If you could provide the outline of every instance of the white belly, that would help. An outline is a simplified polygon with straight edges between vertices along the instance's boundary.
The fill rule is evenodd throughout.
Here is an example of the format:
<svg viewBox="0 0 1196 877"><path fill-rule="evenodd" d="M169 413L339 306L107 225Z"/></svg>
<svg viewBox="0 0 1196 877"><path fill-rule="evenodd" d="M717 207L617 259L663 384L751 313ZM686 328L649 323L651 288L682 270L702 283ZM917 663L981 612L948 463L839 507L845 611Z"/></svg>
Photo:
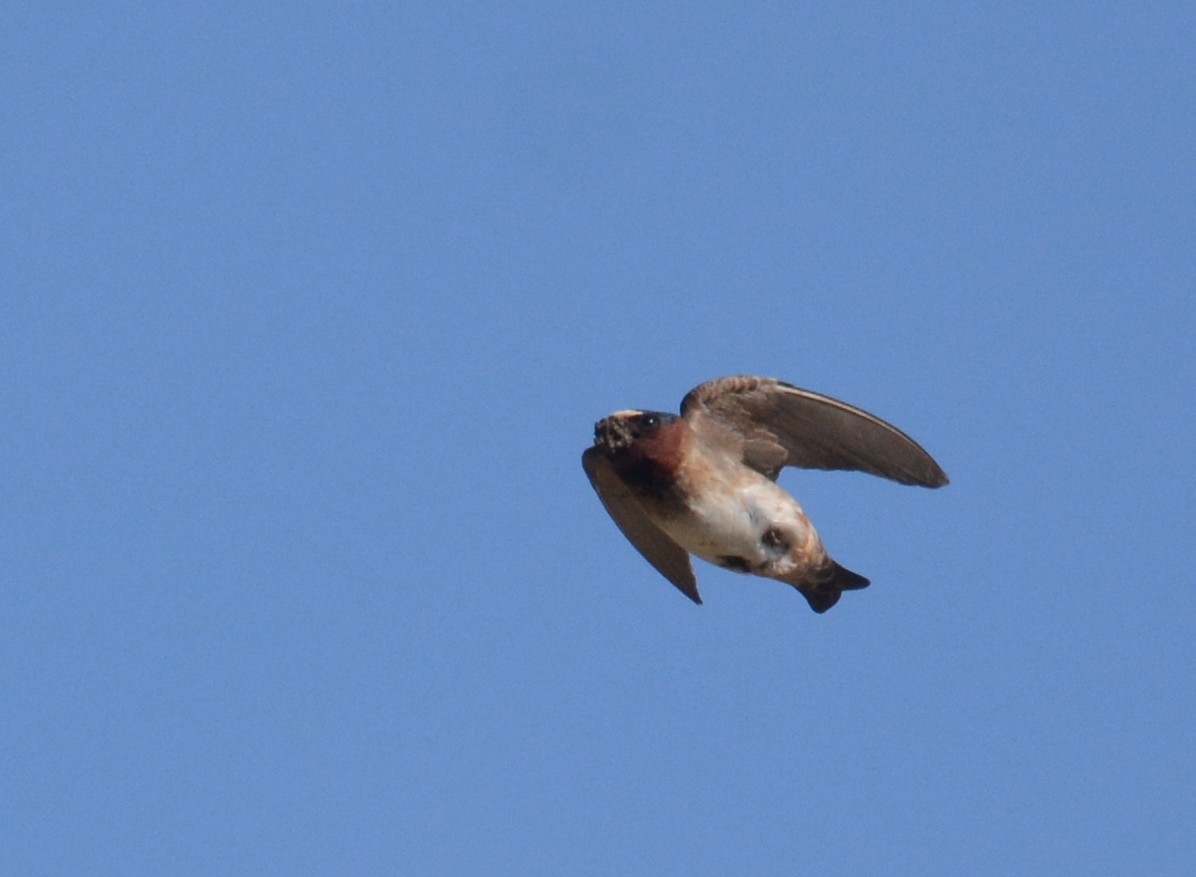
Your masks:
<svg viewBox="0 0 1196 877"><path fill-rule="evenodd" d="M805 549L814 533L796 501L773 482L761 477L738 487L710 490L689 499L689 512L659 523L670 537L690 553L719 566L739 568L738 560L752 571L769 575L784 574L791 565L787 552L779 551L775 539L765 539L770 530L781 535L786 545Z"/></svg>

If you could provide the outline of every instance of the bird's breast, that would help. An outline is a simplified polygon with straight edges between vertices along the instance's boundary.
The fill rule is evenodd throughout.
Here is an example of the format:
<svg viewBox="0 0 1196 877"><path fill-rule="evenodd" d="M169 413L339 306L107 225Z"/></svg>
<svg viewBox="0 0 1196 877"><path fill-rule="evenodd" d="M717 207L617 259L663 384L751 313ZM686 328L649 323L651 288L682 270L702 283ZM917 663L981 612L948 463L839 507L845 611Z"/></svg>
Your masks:
<svg viewBox="0 0 1196 877"><path fill-rule="evenodd" d="M678 481L685 501L670 515L657 522L677 543L691 553L709 562L735 571L771 575L787 571L795 556L805 553L817 539L797 501L774 483L749 468L699 465L679 473Z"/></svg>

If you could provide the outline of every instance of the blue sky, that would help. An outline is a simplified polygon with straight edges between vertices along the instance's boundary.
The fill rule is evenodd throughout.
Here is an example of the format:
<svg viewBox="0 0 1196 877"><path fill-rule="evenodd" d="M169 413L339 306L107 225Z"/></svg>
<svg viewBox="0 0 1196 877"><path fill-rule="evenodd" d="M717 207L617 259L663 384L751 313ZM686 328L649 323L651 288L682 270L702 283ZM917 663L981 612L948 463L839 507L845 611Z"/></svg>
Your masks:
<svg viewBox="0 0 1196 877"><path fill-rule="evenodd" d="M0 40L0 241L4 584L0 605L0 872L8 874L1191 874L1196 867L1193 527L1196 291L1196 17L1190 4L538 4L12 4ZM596 419L622 407L673 409L697 382L735 372L770 375L847 400L893 421L936 455L953 484L932 493L849 473L785 473L836 559L874 581L819 618L787 587L698 565L705 606L695 608L644 563L607 519L578 465Z"/></svg>

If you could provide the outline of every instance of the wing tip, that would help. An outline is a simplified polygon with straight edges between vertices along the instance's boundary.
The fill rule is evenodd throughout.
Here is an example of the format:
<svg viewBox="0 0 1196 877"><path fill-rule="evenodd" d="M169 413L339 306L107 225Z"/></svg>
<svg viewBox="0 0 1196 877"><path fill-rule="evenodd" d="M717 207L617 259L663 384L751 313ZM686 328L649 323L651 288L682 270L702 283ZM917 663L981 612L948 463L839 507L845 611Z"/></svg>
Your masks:
<svg viewBox="0 0 1196 877"><path fill-rule="evenodd" d="M685 596L697 605L702 605L703 601L697 587L696 579L677 579L670 576L665 577Z"/></svg>
<svg viewBox="0 0 1196 877"><path fill-rule="evenodd" d="M946 486L950 483L950 479L942 468L935 464L933 469L929 475L921 482L922 486L932 489L936 489Z"/></svg>

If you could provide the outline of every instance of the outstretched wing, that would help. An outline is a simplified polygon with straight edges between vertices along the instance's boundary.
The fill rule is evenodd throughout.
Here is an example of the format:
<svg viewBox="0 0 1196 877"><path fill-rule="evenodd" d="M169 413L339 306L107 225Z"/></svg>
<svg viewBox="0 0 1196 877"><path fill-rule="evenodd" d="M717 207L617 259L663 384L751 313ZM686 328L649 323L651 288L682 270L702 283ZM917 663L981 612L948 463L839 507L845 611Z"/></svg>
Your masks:
<svg viewBox="0 0 1196 877"><path fill-rule="evenodd" d="M709 381L695 388L682 400L681 413L696 432L727 438L727 431L743 442L743 462L774 480L783 466L830 470L858 470L906 484L935 488L949 483L946 474L923 448L897 428L875 416L843 402L772 379L744 376Z"/></svg>
<svg viewBox="0 0 1196 877"><path fill-rule="evenodd" d="M701 604L701 600L688 553L651 521L638 501L617 476L607 459L595 448L589 448L583 453L582 464L591 483L606 510L624 535L652 566L695 603Z"/></svg>

